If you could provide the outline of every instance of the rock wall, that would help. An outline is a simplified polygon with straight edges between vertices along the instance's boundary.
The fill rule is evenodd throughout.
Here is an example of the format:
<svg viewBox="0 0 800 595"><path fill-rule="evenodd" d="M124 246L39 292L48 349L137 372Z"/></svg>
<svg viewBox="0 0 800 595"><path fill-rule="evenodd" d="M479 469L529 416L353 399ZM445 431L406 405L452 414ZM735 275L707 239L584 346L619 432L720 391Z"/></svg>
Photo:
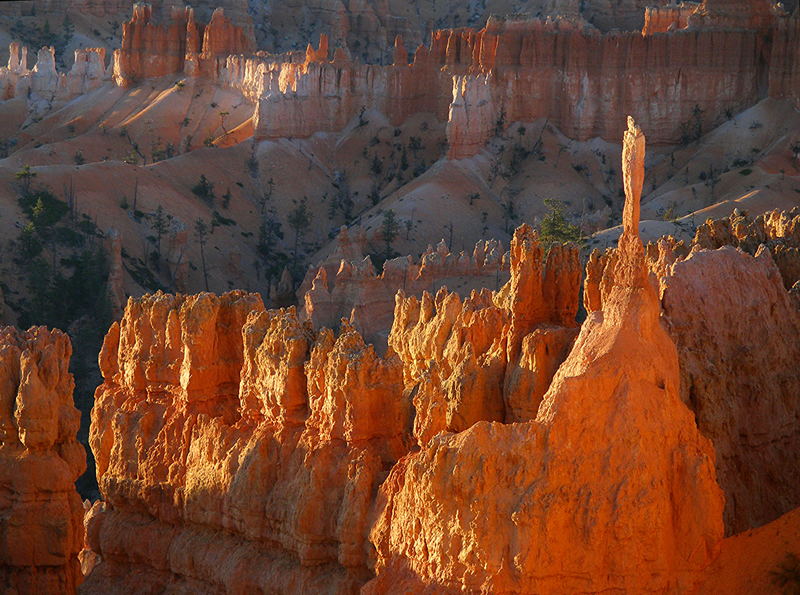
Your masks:
<svg viewBox="0 0 800 595"><path fill-rule="evenodd" d="M698 8L689 19L689 26L700 28L732 29L741 28L756 30L767 30L774 26L774 22L777 10L773 2L769 0L703 0Z"/></svg>
<svg viewBox="0 0 800 595"><path fill-rule="evenodd" d="M440 120L446 120L451 98L451 75L441 69L441 63L432 50L418 48L413 64L408 64L402 41L398 39L395 54L398 62L385 66L354 62L343 48L337 49L329 62L325 52L310 48L304 61L283 61L271 56L230 56L219 76L223 83L240 90L249 99L256 103L255 113L256 135L262 138L307 137L317 132L342 130L363 108L375 109L385 114L396 126L413 114L423 112L435 113ZM323 36L319 45L327 43Z"/></svg>
<svg viewBox="0 0 800 595"><path fill-rule="evenodd" d="M162 76L182 71L186 52L186 30L192 9L174 9L168 22L162 24L154 21L152 7L148 4L138 4L134 5L131 20L122 24L122 37L120 49L114 52L114 81L121 86L130 86L142 78Z"/></svg>
<svg viewBox="0 0 800 595"><path fill-rule="evenodd" d="M222 8L215 10L208 25L202 25L195 20L194 10L190 8L172 7L169 18L158 19L153 13L153 7L148 4L134 4L132 19L123 24L121 48L114 53L114 78L119 86L130 86L145 78L156 77L183 72L185 68L188 74L216 77L219 60L223 61L227 55L252 52L254 48L253 36L244 29L228 20Z"/></svg>
<svg viewBox="0 0 800 595"><path fill-rule="evenodd" d="M323 327L337 328L342 318L348 319L371 344L386 345L388 331L392 325L395 307L395 295L400 288L408 295L421 296L423 291L434 293L442 286L458 287L459 292L466 295L473 289L498 286L508 278L508 261L499 242L493 241L478 242L471 254L452 254L442 240L435 248L429 246L416 263L410 256L396 258L385 262L382 273L377 276L369 256L365 258L360 248L363 238L350 238L346 228L342 228L337 239L337 246L330 257L315 267L311 267L297 291L298 300L303 304L302 317L310 320L315 330Z"/></svg>
<svg viewBox="0 0 800 595"><path fill-rule="evenodd" d="M86 455L76 438L81 415L74 406L72 396L74 382L68 368L71 349L68 337L60 331L33 326L28 332L5 327L0 329L0 474L0 587L8 593L73 593L82 579L78 561L83 535L83 507L74 483L86 468Z"/></svg>
<svg viewBox="0 0 800 595"><path fill-rule="evenodd" d="M388 468L408 450L409 406L396 390L403 374L397 359L380 360L354 329L345 326L337 337L327 330L316 335L298 320L294 310L265 311L258 296L236 292L219 297L204 293L193 297L155 295L129 301L124 318L110 330L99 358L105 382L97 391L90 439L104 502L96 504L87 521L87 542L94 562L83 592L127 592L131 589L190 589L194 592L302 592L353 592L369 576L366 545L369 509Z"/></svg>
<svg viewBox="0 0 800 595"><path fill-rule="evenodd" d="M622 153L627 197L614 283L602 310L592 314L583 325L574 346L545 393L534 421L510 425L481 422L458 434L441 434L396 466L381 489L381 511L370 536L377 550L376 578L364 588L366 593L485 591L489 592L684 591L690 589L714 556L722 535L723 496L715 481L713 447L698 431L691 412L680 400L680 376L677 350L661 322L657 290L648 278L642 245L638 237L638 208L644 165L644 137L630 122Z"/></svg>
<svg viewBox="0 0 800 595"><path fill-rule="evenodd" d="M699 429L716 445L718 479L726 495L725 516L726 533L731 534L762 525L800 505L794 479L800 471L795 453L800 446L800 404L792 395L800 394L800 374L792 364L800 354L796 337L800 329L800 213L772 211L750 220L737 211L726 219L708 221L698 228L690 246L667 238L647 247L650 270L660 279L662 304L670 333L678 347L681 372L681 399L694 411ZM594 254L589 260L584 294L587 311L594 311L604 303L614 276L607 271L618 256L613 250L603 255Z"/></svg>
<svg viewBox="0 0 800 595"><path fill-rule="evenodd" d="M644 9L644 23L642 30L642 35L652 35L658 33L664 33L687 28L690 15L698 8L699 3L693 2L681 2L683 3L663 6L649 6Z"/></svg>
<svg viewBox="0 0 800 595"><path fill-rule="evenodd" d="M770 63L769 86L769 96L774 97L794 99L796 105L800 106L800 59L800 12L796 11L793 17L781 20L773 35L772 56Z"/></svg>
<svg viewBox="0 0 800 595"><path fill-rule="evenodd" d="M432 31L428 45L418 46L411 62L401 35L394 36L393 64L364 64L352 59L348 50L338 46L330 57L330 46L341 42L334 33L318 50L310 46L303 61L298 55L253 54L255 43L249 27L228 19L221 9L213 11L208 26L196 21L193 10L172 7L170 17L159 20L149 5L135 4L131 21L123 25L122 47L114 54L114 77L118 84L128 87L141 79L182 72L214 78L240 91L254 103L255 136L262 138L307 137L317 132L342 130L364 107L379 110L396 126L414 113L426 112L448 121L449 156L454 159L474 155L494 133L498 121L531 121L545 116L570 138L584 140L597 136L610 140L625 126L621 114L632 113L648 128L652 143L677 143L685 133L686 123L699 113L705 130L718 123L725 114L747 108L768 95L797 98L796 82L800 59L796 54L797 19L779 15L762 3L747 9L736 3L698 5L690 16L686 7L656 7L649 11L644 31L602 33L586 24L577 13L550 20L523 20L490 18L483 29L462 28ZM662 35L653 33L674 27L678 30ZM635 84L619 86L618 80L633 80Z"/></svg>
<svg viewBox="0 0 800 595"><path fill-rule="evenodd" d="M623 113L633 113L646 127L653 144L677 143L685 132L684 128L698 105L701 111L704 131L715 125L727 110L740 111L767 95L771 47L759 33L749 30L681 30L669 34L644 36L639 33L600 33L584 30L563 22L504 22L491 19L485 29L474 34L461 34L461 40L449 42L460 47L458 54L472 56L472 68L492 71L492 78L470 77L465 84L489 89L462 90L462 96L490 97L495 110L465 110L471 115L452 122L449 131L450 153L456 155L472 155L491 135L502 112L506 122L529 121L546 116L568 137L583 140L598 136L612 140L624 126ZM619 86L619 80L632 80L632 84ZM486 138L481 138L471 130L481 131ZM470 122L467 128L459 122ZM462 149L462 139L468 140Z"/></svg>

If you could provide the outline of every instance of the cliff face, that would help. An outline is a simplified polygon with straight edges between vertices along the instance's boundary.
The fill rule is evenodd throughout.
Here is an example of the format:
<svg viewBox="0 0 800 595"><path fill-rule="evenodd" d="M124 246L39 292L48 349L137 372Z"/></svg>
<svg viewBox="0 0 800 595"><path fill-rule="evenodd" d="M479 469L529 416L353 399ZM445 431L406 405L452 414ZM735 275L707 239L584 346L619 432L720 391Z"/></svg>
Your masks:
<svg viewBox="0 0 800 595"><path fill-rule="evenodd" d="M386 345L386 332L392 327L397 287L402 287L406 295L420 297L425 290L436 292L442 286L459 286L462 293L468 293L471 289L499 283L508 279L508 264L500 243L494 240L478 242L471 254L452 254L442 240L435 248L429 246L416 263L410 257L399 257L385 262L381 274L377 275L369 257L364 257L360 245L366 241L365 236L351 239L346 228L342 228L337 239L337 247L333 254L315 269L310 270L297 292L298 299L304 301L302 316L311 321L314 328L336 328L342 318L349 319L369 343Z"/></svg>
<svg viewBox="0 0 800 595"><path fill-rule="evenodd" d="M466 79L450 113L458 116L448 130L451 156L466 156L475 153L493 133L495 124L503 113L507 122L528 121L546 116L569 137L584 140L597 136L611 140L624 125L623 114L632 113L646 126L653 143L678 143L694 114L700 114L702 129L709 129L728 109L736 113L766 96L770 47L755 30L683 30L663 35L642 35L638 33L617 33L601 34L581 29L567 23L490 21L484 29L472 35L462 34L458 42L460 57L469 56L470 68L492 71L492 78L472 77ZM487 97L474 103L478 110L461 97ZM634 84L619 86L618 80L634 80ZM651 97L652 101L642 102L640 97Z"/></svg>
<svg viewBox="0 0 800 595"><path fill-rule="evenodd" d="M158 295L130 301L123 320L108 333L100 359L105 382L97 391L91 437L104 504L97 504L87 520L87 542L98 562L83 588L85 592L107 592L110 583L120 592L144 585L151 589L190 588L195 592L260 590L332 592L351 592L368 576L366 543L369 508L385 472L407 449L408 406L393 389L400 384L401 371L397 360L380 360L353 329L345 327L337 338L328 330L316 336L298 320L293 310L265 311L259 297L233 292L219 298L206 293L192 298Z"/></svg>
<svg viewBox="0 0 800 595"><path fill-rule="evenodd" d="M681 29L685 29L688 25L689 18L698 7L698 3L682 3L665 6L649 6L644 8L644 23L642 30L642 35L652 35L658 33L672 32Z"/></svg>
<svg viewBox="0 0 800 595"><path fill-rule="evenodd" d="M800 375L793 364L800 355L797 338L800 331L800 313L782 284L779 270L767 250L763 250L754 258L728 246L719 250L695 252L688 258L675 264L670 276L666 278L662 301L681 360L681 393L685 401L695 412L698 428L716 444L718 479L726 494L725 520L728 533L733 534L764 524L800 505L800 500L794 480L800 473L800 464L796 455L800 446L800 405L794 395L800 394Z"/></svg>
<svg viewBox="0 0 800 595"><path fill-rule="evenodd" d="M726 495L725 514L726 533L732 534L763 525L800 504L793 478L799 473L795 453L800 446L800 433L797 428L800 406L792 396L800 391L800 374L792 364L800 354L795 338L800 330L800 302L796 298L800 271L800 214L773 211L750 220L737 211L727 219L710 220L698 228L690 246L668 238L648 247L648 265L660 280L662 304L670 333L678 346L681 374L681 398L693 410L700 431L713 441L717 456L717 477ZM584 293L587 310L594 311L604 304L615 276L610 270L619 255L613 251L590 257Z"/></svg>
<svg viewBox="0 0 800 595"><path fill-rule="evenodd" d="M157 77L182 71L186 49L186 25L191 13L190 9L180 10L173 10L169 22L164 24L156 23L153 18L152 7L146 4L135 4L131 20L122 24L122 39L120 49L114 52L114 80L121 86L128 86L145 77Z"/></svg>
<svg viewBox="0 0 800 595"><path fill-rule="evenodd" d="M376 579L367 585L366 592L459 592L466 589L507 592L546 592L620 589L632 591L688 589L712 558L721 535L723 498L714 478L714 455L710 442L698 432L690 412L680 400L677 349L659 320L660 308L656 288L650 283L638 234L638 203L643 175L644 138L632 124L626 134L623 156L626 185L625 231L616 268L615 284L603 309L591 315L543 398L534 421L512 425L478 423L460 434L439 436L395 467L381 491L385 504L370 536L377 550Z"/></svg>
<svg viewBox="0 0 800 595"><path fill-rule="evenodd" d="M193 75L200 74L216 77L218 60L223 60L228 54L249 53L254 49L254 39L242 27L233 23L225 17L224 10L220 8L214 11L208 25L199 24L195 19L194 9L188 8L172 7L168 18L157 19L153 14L153 8L148 4L135 4L131 21L123 23L121 48L114 53L114 80L121 86L130 86L145 78L162 76L185 71Z"/></svg>
<svg viewBox="0 0 800 595"><path fill-rule="evenodd" d="M230 20L221 9L214 11L207 26L198 22L192 9L170 8L170 16L158 19L149 5L135 5L131 21L123 25L121 48L114 55L114 79L124 87L146 78L182 72L214 78L237 90L254 103L255 136L262 138L308 137L317 132L342 130L363 108L380 110L396 126L414 113L429 112L448 123L449 158L474 156L494 133L498 121L531 121L545 116L570 138L584 140L597 136L612 140L624 124L621 113L633 113L648 129L652 143L677 143L686 133L688 122L706 129L718 123L726 113L741 111L768 96L796 98L798 59L796 48L797 19L778 16L762 2L749 8L740 3L712 3L690 8L654 7L647 14L643 36L640 31L602 33L586 24L579 11L560 10L566 18L551 20L502 20L491 17L483 29L463 28L433 31L427 44L415 49L412 65L399 29L388 39L395 39L392 65L366 64L352 60L348 51L339 46L330 57L330 48L342 43L337 26L331 25L331 44L325 34L325 48L307 50L304 60L295 55L252 55L256 44L249 27L237 18ZM640 10L636 2L594 9L599 14ZM618 80L633 80L635 84L619 86Z"/></svg>
<svg viewBox="0 0 800 595"><path fill-rule="evenodd" d="M329 61L326 52L311 49L304 61L281 61L269 56L259 57L230 56L220 77L223 82L242 91L244 95L256 103L255 115L256 135L263 138L308 137L316 132L341 130L364 108L375 109L385 114L393 124L398 125L414 113L434 112L440 120L446 120L450 98L451 74L441 70L441 64L424 47L417 51L413 64L406 63L407 55L402 51L395 51L397 62L386 66L354 62L346 51L338 49Z"/></svg>
<svg viewBox="0 0 800 595"><path fill-rule="evenodd" d="M36 327L24 332L6 326L0 329L0 461L0 514L2 525L0 533L0 585L8 592L70 593L75 591L82 578L77 555L80 550L83 536L83 508L74 483L86 468L85 452L76 439L81 415L72 402L73 381L68 369L71 348L68 337L63 332Z"/></svg>

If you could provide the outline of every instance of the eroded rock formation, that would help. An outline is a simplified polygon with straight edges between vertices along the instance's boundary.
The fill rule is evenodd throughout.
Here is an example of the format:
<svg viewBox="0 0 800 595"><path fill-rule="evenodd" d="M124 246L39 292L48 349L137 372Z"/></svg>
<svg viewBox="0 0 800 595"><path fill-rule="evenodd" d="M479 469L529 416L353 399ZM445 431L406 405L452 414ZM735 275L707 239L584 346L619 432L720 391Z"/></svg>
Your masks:
<svg viewBox="0 0 800 595"><path fill-rule="evenodd" d="M792 395L800 394L800 374L791 363L800 357L797 335L800 330L800 303L797 298L800 276L800 213L772 211L751 219L736 210L728 219L710 220L699 227L689 246L666 237L647 248L649 268L660 281L662 304L670 333L678 347L681 372L681 398L694 411L699 429L714 442L717 455L717 478L726 495L725 520L728 535L763 525L800 504L793 478L800 472L795 454L800 446L800 404ZM589 312L602 308L615 281L612 264L620 257L614 249L602 255L595 253L589 258L583 302Z"/></svg>
<svg viewBox="0 0 800 595"><path fill-rule="evenodd" d="M129 301L122 322L111 327L99 358L105 383L97 390L91 433L102 497L86 515L85 593L140 590L368 592L433 592L690 591L704 581L727 532L766 522L797 505L791 481L797 474L797 377L793 372L800 321L788 287L794 265L777 266L773 256L795 246L798 217L773 213L752 222L738 218L702 227L692 249L667 238L645 249L638 236L639 203L644 175L644 136L631 119L624 141L622 163L626 200L618 249L590 258L584 295L589 316L579 329L576 322L580 277L576 247L555 245L545 257L534 230L522 225L515 233L508 255L510 279L501 289L475 291L463 298L445 288L418 297L397 294L387 353L381 357L350 322L342 320L338 334L302 321L292 309L266 311L259 297L241 292L187 297L158 294ZM338 252L309 281L320 293L330 270L359 257L357 243L344 236ZM723 245L735 241L746 250L761 241L755 256ZM418 268L443 266L432 254Z"/></svg>
<svg viewBox="0 0 800 595"><path fill-rule="evenodd" d="M397 288L402 288L406 295L420 297L423 291L435 292L442 286L458 286L461 294L467 294L473 289L489 286L496 286L508 279L508 262L501 243L493 240L477 242L471 254L452 254L443 240L435 247L429 246L416 263L409 257L400 257L386 261L380 276L376 274L370 258L363 255L361 244L366 240L361 237L351 238L347 228L342 228L337 239L336 248L329 258L309 270L296 293L304 305L302 316L310 320L315 329L337 327L342 318L349 319L368 342L385 346L388 332L392 325Z"/></svg>
<svg viewBox="0 0 800 595"><path fill-rule="evenodd" d="M114 53L114 79L120 86L129 86L146 78L184 72L216 77L218 60L224 60L229 54L248 53L254 49L254 39L239 26L229 21L221 8L214 11L208 25L197 23L193 8L172 7L169 18L158 19L154 16L152 7L148 4L134 4L132 20L123 23L121 48Z"/></svg>
<svg viewBox="0 0 800 595"><path fill-rule="evenodd" d="M369 576L366 544L369 508L386 471L407 449L408 405L395 391L402 375L398 360L380 360L353 329L345 326L338 337L326 330L318 338L289 310L265 311L257 296L236 292L218 298L207 293L192 297L157 295L130 301L123 320L109 331L100 359L105 382L97 391L91 437L104 502L96 504L88 520L87 539L97 563L83 588L87 592L108 592L109 583L120 591L145 586L149 589L190 588L195 592L255 590L290 592L351 592Z"/></svg>
<svg viewBox="0 0 800 595"><path fill-rule="evenodd" d="M800 60L797 48L798 21L764 3L710 2L691 8L658 5L647 13L644 31L602 33L587 25L580 10L563 9L558 19L489 19L482 29L464 28L432 31L428 44L417 47L411 62L400 30L394 35L393 64L365 64L351 58L339 35L321 36L321 47L291 54L254 54L255 42L247 19L229 19L221 8L213 12L207 25L200 23L192 9L165 4L160 13L147 4L135 4L131 20L123 24L121 48L114 53L113 71L116 84L130 86L146 78L181 73L209 77L237 89L253 104L253 121L257 138L308 137L317 132L342 130L363 108L379 110L396 126L414 113L429 112L448 123L449 157L458 158L473 156L497 130L497 122L531 121L545 116L567 136L581 140L599 136L611 141L624 124L622 113L635 113L656 143L678 143L690 118L698 117L704 129L768 96L796 99ZM107 75L91 55L82 56L74 75L83 82L67 85L47 65L47 55L41 56L38 73L31 77L33 89L69 86L72 93L80 92ZM18 78L10 68L0 74L0 91L8 97ZM635 2L622 7L594 7L600 14L644 9ZM625 79L637 84L619 87L616 81ZM239 5L230 8L238 15L243 9ZM555 14L551 6L543 14Z"/></svg>
<svg viewBox="0 0 800 595"><path fill-rule="evenodd" d="M82 580L78 557L83 538L83 508L74 483L86 468L86 454L76 439L81 414L73 405L72 394L74 383L68 369L71 347L68 337L60 331L33 326L28 332L5 327L0 329L0 518L2 522L0 533L0 587L8 593L73 593Z"/></svg>
<svg viewBox="0 0 800 595"><path fill-rule="evenodd" d="M722 533L722 495L715 481L713 447L698 431L691 413L681 401L677 350L661 322L657 289L649 280L638 230L638 205L644 162L644 137L631 121L625 137L623 156L627 198L615 282L602 311L594 312L584 324L574 346L544 396L535 421L507 426L482 422L461 433L441 435L396 466L381 490L384 505L371 535L377 551L376 578L365 590L377 594L396 590L454 592L465 590L515 592L687 590L713 558ZM444 496L445 492L459 494L457 502Z"/></svg>
<svg viewBox="0 0 800 595"><path fill-rule="evenodd" d="M7 67L0 69L0 99L10 99L16 97L29 97L32 101L41 100L51 101L56 100L64 101L97 88L110 79L111 67L106 67L105 48L89 48L75 50L73 67L66 73L59 73L56 68L54 51L53 47L44 47L38 51L36 64L32 69L28 69L28 49L13 41L9 47L9 59Z"/></svg>

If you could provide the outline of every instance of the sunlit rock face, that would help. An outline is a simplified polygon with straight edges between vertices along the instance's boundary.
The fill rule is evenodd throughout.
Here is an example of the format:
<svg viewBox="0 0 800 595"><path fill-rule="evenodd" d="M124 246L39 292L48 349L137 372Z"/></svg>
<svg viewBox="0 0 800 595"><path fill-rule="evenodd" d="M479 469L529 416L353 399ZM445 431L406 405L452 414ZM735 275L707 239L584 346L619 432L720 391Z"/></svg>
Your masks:
<svg viewBox="0 0 800 595"><path fill-rule="evenodd" d="M369 576L367 553L368 514L378 487L395 461L408 451L409 408L400 391L402 372L398 359L383 360L348 326L336 337L328 330L316 335L298 319L293 309L266 311L257 295L236 292L217 297L207 293L191 297L158 294L129 302L123 320L109 331L100 359L105 382L97 391L91 434L103 503L96 504L87 521L87 542L95 565L83 588L87 592L106 592L110 583L121 592L144 585L151 589L190 588L199 590L351 592Z"/></svg>
<svg viewBox="0 0 800 595"><path fill-rule="evenodd" d="M739 215L700 227L691 247L667 238L645 248L638 235L645 152L644 133L629 119L622 150L624 190L623 232L616 249L589 258L583 294L588 318L577 324L581 277L578 249L570 244L544 249L530 225L516 229L506 258L509 281L496 291L484 289L463 297L444 288L420 297L397 294L385 355L365 342L354 321L340 321L338 333L313 322L326 303L314 300L305 320L293 309L266 310L257 294L150 295L129 301L121 321L110 328L99 359L104 381L96 393L90 437L102 498L86 514L86 545L82 555L86 593L172 590L363 593L424 592L690 592L710 583L727 533L764 524L794 507L797 447L794 360L800 322L795 298L797 215L772 213L750 222ZM327 290L328 262L310 280L312 293ZM355 258L358 252L344 238L338 256ZM354 280L378 279L373 269Z"/></svg>
<svg viewBox="0 0 800 595"><path fill-rule="evenodd" d="M74 383L68 370L71 347L68 337L60 331L37 327L24 331L0 327L0 518L2 522L0 533L0 584L7 592L30 593L70 593L75 591L82 578L78 558L83 538L83 508L74 483L86 468L86 453L76 439L81 415L71 401Z"/></svg>
<svg viewBox="0 0 800 595"><path fill-rule="evenodd" d="M189 7L171 7L169 17L158 19L154 16L153 9L149 4L134 4L132 18L123 24L121 47L114 54L114 78L119 86L130 86L146 78L157 77L186 71L190 75L216 76L218 61L223 60L230 54L251 53L254 49L254 39L242 27L231 22L221 8L214 11L207 26L196 21L194 10Z"/></svg>
<svg viewBox="0 0 800 595"><path fill-rule="evenodd" d="M800 372L791 364L800 354L796 338L800 325L800 301L798 295L800 276L800 213L772 211L751 220L736 210L728 219L710 220L699 227L689 245L665 237L646 248L649 268L659 280L661 299L669 331L678 346L681 375L681 398L694 411L699 429L713 441L717 456L717 478L725 493L725 533L732 534L762 525L800 505L794 479L798 472L798 460L794 454L800 446L800 430L797 425L800 405L793 396L800 391ZM588 260L583 302L589 312L599 308L613 281L613 263L619 256L613 249L602 255L596 253Z"/></svg>
<svg viewBox="0 0 800 595"><path fill-rule="evenodd" d="M371 535L378 553L377 578L367 586L367 592L383 593L397 588L432 592L472 590L507 592L545 592L619 589L635 591L688 589L701 575L722 536L722 494L715 480L713 446L697 429L691 411L680 401L680 377L677 349L662 324L657 289L648 276L642 245L638 237L639 204L644 168L644 137L631 120L622 153L627 195L619 257L615 264L615 281L602 308L587 318L569 355L557 371L533 421L514 425L478 423L462 433L438 436L395 468L381 490L385 503ZM458 498L439 498L445 491L458 494Z"/></svg>

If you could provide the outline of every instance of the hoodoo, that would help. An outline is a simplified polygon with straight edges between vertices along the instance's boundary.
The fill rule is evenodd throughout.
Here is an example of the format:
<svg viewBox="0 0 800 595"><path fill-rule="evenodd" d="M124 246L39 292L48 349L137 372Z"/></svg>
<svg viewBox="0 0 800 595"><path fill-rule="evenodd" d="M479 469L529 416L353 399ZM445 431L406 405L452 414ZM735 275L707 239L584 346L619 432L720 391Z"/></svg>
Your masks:
<svg viewBox="0 0 800 595"><path fill-rule="evenodd" d="M0 39L10 42L7 65L0 68L0 323L0 363L0 591L11 594L244 593L316 594L473 593L780 593L800 590L800 88L799 1L525 0L368 2L317 0L151 0L0 1Z"/></svg>

